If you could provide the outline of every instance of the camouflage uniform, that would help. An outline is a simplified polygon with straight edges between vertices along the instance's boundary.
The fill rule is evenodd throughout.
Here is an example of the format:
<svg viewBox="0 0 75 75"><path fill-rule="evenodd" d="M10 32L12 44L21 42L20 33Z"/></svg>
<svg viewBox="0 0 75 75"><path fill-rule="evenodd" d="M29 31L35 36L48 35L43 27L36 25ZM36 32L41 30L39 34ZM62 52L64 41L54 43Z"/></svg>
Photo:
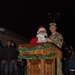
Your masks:
<svg viewBox="0 0 75 75"><path fill-rule="evenodd" d="M57 32L55 33L57 34L51 35L49 37L52 41L52 42L58 46L60 49L62 46L63 42L63 38L61 34ZM62 75L62 66L61 59L58 59L57 57L57 75Z"/></svg>

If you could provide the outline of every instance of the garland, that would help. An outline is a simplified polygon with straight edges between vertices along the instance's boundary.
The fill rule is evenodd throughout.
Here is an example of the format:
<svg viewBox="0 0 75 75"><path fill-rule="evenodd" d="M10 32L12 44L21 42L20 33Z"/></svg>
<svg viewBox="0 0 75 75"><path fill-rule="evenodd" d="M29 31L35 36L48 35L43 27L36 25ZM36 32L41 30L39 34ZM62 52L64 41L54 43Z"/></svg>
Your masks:
<svg viewBox="0 0 75 75"><path fill-rule="evenodd" d="M45 54L43 55L39 54L33 55L19 55L18 58L21 59L39 59L44 58L44 59L54 56L56 56L56 52L52 52L52 53ZM26 47L28 48L25 47L18 47L19 52L30 52L42 49L44 50L48 48L51 48L52 46L52 44L45 44L42 46L38 46L31 48Z"/></svg>
<svg viewBox="0 0 75 75"><path fill-rule="evenodd" d="M22 52L25 52L23 51L28 52L29 52L38 50L43 49L43 50L47 48L51 48L53 46L50 44L45 44L42 46L38 46L31 48L26 47L28 48L25 47L18 47L18 50Z"/></svg>
<svg viewBox="0 0 75 75"><path fill-rule="evenodd" d="M38 54L36 55L26 55L28 56L24 55L19 55L18 58L21 59L39 59L43 58L46 59L53 56L56 56L56 52L52 52L54 53L51 53L43 55Z"/></svg>

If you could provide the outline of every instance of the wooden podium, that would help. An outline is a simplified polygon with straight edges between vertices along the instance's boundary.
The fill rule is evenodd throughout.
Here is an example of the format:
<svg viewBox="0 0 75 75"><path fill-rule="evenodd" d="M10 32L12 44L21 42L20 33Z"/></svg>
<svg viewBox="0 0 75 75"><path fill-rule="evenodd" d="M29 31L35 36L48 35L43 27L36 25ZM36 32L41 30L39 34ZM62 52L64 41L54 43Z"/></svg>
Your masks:
<svg viewBox="0 0 75 75"><path fill-rule="evenodd" d="M18 55L24 55L22 56L27 55L25 56L31 55L35 55L33 56L40 55L46 55L50 53L52 55L48 56L47 58L38 58L36 56L36 59L29 58L31 59L28 58L27 61L27 74L25 75L56 75L57 70L56 59L58 58L62 58L62 50L61 52L60 48L58 48L55 44L49 43L38 43L36 44L20 44L19 47L22 48L30 48L35 49L33 48L38 47L46 45L47 44L52 46L50 48L46 48L48 47L38 50L33 50L28 52L26 51L20 51L20 54ZM55 53L55 55L52 54L51 53Z"/></svg>

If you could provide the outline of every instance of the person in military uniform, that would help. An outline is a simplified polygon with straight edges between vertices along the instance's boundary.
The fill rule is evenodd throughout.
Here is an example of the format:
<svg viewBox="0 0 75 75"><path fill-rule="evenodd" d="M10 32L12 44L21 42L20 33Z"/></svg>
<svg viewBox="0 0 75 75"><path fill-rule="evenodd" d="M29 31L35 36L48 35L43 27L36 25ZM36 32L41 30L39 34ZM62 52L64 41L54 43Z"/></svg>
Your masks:
<svg viewBox="0 0 75 75"><path fill-rule="evenodd" d="M57 28L56 23L50 23L49 26L50 32L51 30L51 35L50 35L48 39L47 37L47 42L50 42L55 44L56 45L61 49L63 44L63 38L62 33L61 35L58 31L57 33ZM62 70L62 64L61 59L57 58L57 75L63 75Z"/></svg>

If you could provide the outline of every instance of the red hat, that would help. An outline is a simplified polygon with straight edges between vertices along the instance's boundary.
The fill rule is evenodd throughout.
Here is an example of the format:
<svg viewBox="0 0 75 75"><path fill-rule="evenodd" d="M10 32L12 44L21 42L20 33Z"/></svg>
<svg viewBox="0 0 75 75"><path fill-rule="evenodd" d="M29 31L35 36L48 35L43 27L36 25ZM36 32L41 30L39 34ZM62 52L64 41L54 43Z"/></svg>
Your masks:
<svg viewBox="0 0 75 75"><path fill-rule="evenodd" d="M39 26L38 29L37 33L38 33L43 30L46 32L46 30L44 26Z"/></svg>

